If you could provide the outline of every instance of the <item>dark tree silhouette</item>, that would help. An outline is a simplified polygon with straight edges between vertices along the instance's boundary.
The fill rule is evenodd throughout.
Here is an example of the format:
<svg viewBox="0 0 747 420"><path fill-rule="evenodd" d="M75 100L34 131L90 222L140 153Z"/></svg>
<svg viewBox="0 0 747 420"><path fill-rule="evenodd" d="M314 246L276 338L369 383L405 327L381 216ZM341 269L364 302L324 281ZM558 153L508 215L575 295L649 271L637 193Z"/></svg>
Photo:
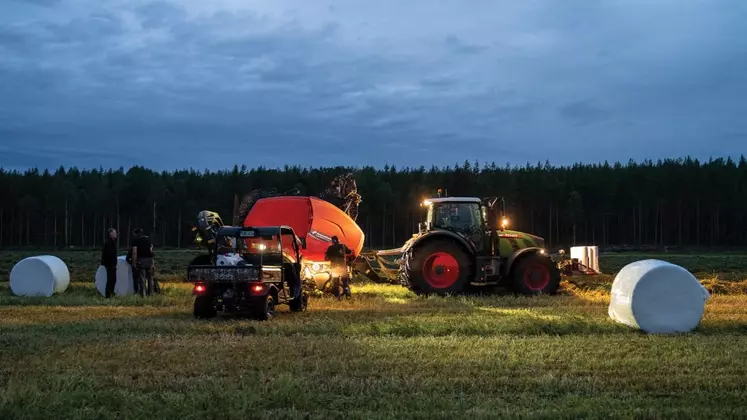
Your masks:
<svg viewBox="0 0 747 420"><path fill-rule="evenodd" d="M187 170L160 173L141 167L113 170L81 170L61 167L52 173L35 169L24 172L0 170L0 247L85 248L99 246L107 227L119 228L124 246L129 239L127 233L136 225L144 228L159 247L191 247L191 227L199 210L208 209L218 212L230 221L240 197L259 189L282 191L296 190L303 195L321 195L336 177L353 171L361 198L357 221L367 235L366 245L374 248L398 246L417 230L417 223L423 216L419 203L440 188L448 189L449 195L474 196L505 196L513 227L545 237L551 249L579 244L595 244L607 249L622 246L634 247L693 246L705 247L740 246L747 244L747 160L742 156L738 162L728 159L711 159L705 163L691 158L608 164L579 164L555 168L548 163L513 168L470 162L443 168L345 168L315 168L287 167L280 169L235 167L229 171L206 172Z"/></svg>

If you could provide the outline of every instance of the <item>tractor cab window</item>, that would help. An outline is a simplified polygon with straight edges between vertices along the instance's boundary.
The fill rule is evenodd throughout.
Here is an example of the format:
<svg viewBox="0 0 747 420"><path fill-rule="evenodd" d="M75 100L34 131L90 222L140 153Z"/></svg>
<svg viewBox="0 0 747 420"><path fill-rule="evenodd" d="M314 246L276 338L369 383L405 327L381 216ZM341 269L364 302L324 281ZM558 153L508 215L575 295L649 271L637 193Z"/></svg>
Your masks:
<svg viewBox="0 0 747 420"><path fill-rule="evenodd" d="M445 228L460 231L469 231L480 227L482 223L481 212L480 208L477 204L469 203L442 203L434 207L433 224L435 228Z"/></svg>

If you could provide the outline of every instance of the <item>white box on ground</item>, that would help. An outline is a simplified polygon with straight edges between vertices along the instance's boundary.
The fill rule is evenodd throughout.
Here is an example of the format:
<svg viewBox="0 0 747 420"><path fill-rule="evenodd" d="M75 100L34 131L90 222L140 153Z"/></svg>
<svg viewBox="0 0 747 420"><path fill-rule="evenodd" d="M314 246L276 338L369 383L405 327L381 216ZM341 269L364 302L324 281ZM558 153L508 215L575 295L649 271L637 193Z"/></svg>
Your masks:
<svg viewBox="0 0 747 420"><path fill-rule="evenodd" d="M598 273L600 272L599 267L599 251L598 246L590 246L588 247L589 251L589 267Z"/></svg>
<svg viewBox="0 0 747 420"><path fill-rule="evenodd" d="M116 281L114 290L114 294L118 296L127 296L135 294L134 283L132 267L126 261L126 256L119 256L116 272ZM95 284L97 289L102 296L105 296L105 289L107 276L105 267L101 266L100 265L95 275Z"/></svg>
<svg viewBox="0 0 747 420"><path fill-rule="evenodd" d="M68 288L70 281L70 276L68 267L60 258L50 255L44 255L26 258L15 264L10 273L10 285L12 293L16 295L29 297L34 296L42 296L49 297L56 293L63 293Z"/></svg>
<svg viewBox="0 0 747 420"><path fill-rule="evenodd" d="M702 319L706 301L711 297L709 293L692 274L683 267L661 260L650 259L633 262L627 265L619 272L613 282L608 313L613 320L648 333L661 333L665 334L689 332L695 329Z"/></svg>
<svg viewBox="0 0 747 420"><path fill-rule="evenodd" d="M599 273L599 263L598 246L575 246L570 249L570 254L571 259L577 259L580 264L593 270Z"/></svg>

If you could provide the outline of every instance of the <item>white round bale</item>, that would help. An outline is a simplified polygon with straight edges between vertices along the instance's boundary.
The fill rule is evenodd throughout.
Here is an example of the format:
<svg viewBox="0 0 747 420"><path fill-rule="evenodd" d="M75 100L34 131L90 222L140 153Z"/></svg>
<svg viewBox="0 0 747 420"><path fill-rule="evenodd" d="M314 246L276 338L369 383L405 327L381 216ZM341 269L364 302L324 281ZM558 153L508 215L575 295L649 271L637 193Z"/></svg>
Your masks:
<svg viewBox="0 0 747 420"><path fill-rule="evenodd" d="M135 294L134 283L132 268L130 264L126 262L126 256L119 256L116 271L116 281L114 289L114 294L118 296L127 296ZM101 266L100 265L95 275L95 284L97 289L102 296L105 296L105 291L107 276L105 267Z"/></svg>
<svg viewBox="0 0 747 420"><path fill-rule="evenodd" d="M49 297L56 293L63 293L68 288L70 281L70 275L68 267L60 258L50 255L28 257L15 264L10 273L10 285L13 295L30 297L35 296L42 296Z"/></svg>
<svg viewBox="0 0 747 420"><path fill-rule="evenodd" d="M608 313L613 320L648 333L670 334L693 331L702 319L706 302L710 296L708 292L689 271L680 266L664 261L649 259L631 263L625 266L614 279Z"/></svg>

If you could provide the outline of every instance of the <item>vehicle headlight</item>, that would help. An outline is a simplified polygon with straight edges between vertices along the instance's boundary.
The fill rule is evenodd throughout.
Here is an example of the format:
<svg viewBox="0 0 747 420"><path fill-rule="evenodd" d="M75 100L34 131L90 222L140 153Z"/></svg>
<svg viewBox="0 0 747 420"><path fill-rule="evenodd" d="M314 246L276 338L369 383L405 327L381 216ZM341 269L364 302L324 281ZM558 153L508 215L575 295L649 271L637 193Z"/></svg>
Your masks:
<svg viewBox="0 0 747 420"><path fill-rule="evenodd" d="M316 272L317 272L321 269L321 265L318 263L313 263L312 266L312 270Z"/></svg>

